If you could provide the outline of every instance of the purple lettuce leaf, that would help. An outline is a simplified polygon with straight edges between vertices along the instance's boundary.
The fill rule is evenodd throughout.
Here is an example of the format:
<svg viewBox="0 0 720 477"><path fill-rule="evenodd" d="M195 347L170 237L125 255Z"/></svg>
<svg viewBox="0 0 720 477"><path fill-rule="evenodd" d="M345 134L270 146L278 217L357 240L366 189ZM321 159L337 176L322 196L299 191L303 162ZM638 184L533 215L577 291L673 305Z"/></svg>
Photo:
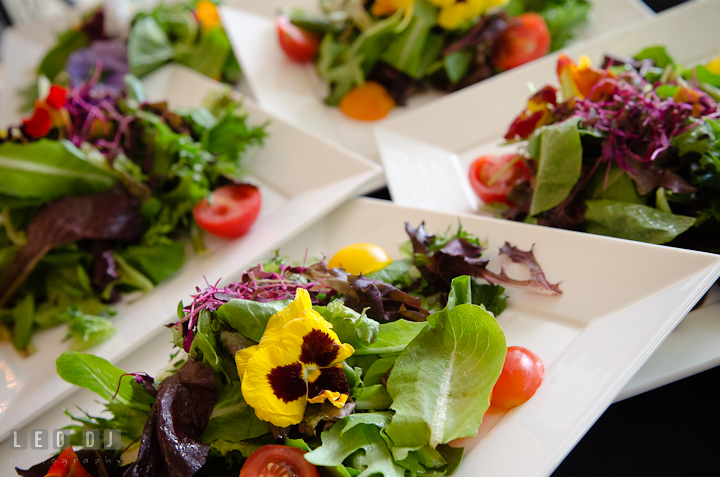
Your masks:
<svg viewBox="0 0 720 477"><path fill-rule="evenodd" d="M214 375L211 367L190 359L177 372L160 383L157 400L153 406L143 431L138 459L123 477L192 477L205 463L210 450L210 445L200 442L199 438L207 425L214 406L217 400L217 393Z"/></svg>
<svg viewBox="0 0 720 477"><path fill-rule="evenodd" d="M360 275L350 275L338 268L328 269L325 263L321 261L306 268L304 275L343 295L343 301L346 306L359 313L366 309L366 316L376 321L383 322L404 318L416 321L424 321L430 313L422 307L422 300L407 293L387 283Z"/></svg>
<svg viewBox="0 0 720 477"><path fill-rule="evenodd" d="M507 255L514 263L524 263L528 268L531 274L531 278L527 280L518 280L510 278L506 273L504 267L501 267L501 272L496 274L486 269L482 277L490 283L519 288L528 289L544 294L553 295L561 295L562 293L559 287L559 283L551 284L546 278L539 264L535 258L533 252L534 245L529 251L522 251L506 242L500 249L500 255Z"/></svg>
<svg viewBox="0 0 720 477"><path fill-rule="evenodd" d="M524 252L507 243L500 249L500 255L508 255L515 263L525 263L530 271L532 277L528 280L517 280L510 278L502 267L499 275L487 269L490 260L479 258L483 249L463 238L454 238L439 250L434 253L430 252L434 236L427 233L422 222L415 230L406 222L406 230L411 239L415 254L414 263L422 275L432 287L444 292L449 292L452 279L464 275L484 279L494 285L499 285L530 289L537 292L545 294L558 295L562 294L557 284L550 284L545 277L540 266L535 259L532 250Z"/></svg>
<svg viewBox="0 0 720 477"><path fill-rule="evenodd" d="M0 278L0 306L4 305L24 281L40 259L53 248L83 239L93 239L127 241L135 241L140 238L142 231L142 220L138 203L132 198L116 189L102 193L76 197L68 197L52 202L45 206L27 228L27 243L17 254Z"/></svg>

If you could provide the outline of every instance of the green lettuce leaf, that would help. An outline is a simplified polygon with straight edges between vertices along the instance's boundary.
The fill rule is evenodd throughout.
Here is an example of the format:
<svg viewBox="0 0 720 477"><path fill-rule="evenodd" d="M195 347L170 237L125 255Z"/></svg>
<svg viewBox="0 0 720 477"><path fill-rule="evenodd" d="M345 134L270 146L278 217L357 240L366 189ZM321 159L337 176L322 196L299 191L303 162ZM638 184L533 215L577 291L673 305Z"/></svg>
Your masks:
<svg viewBox="0 0 720 477"><path fill-rule="evenodd" d="M367 318L364 312L361 314L345 306L341 300L334 300L325 307L320 306L312 307L316 311L332 324L333 330L338 336L341 342L350 344L354 346L359 345L369 345L375 342L377 338L380 324L377 321Z"/></svg>
<svg viewBox="0 0 720 477"><path fill-rule="evenodd" d="M381 384L380 384L359 388L353 396L355 401L356 409L361 410L386 410L392 405L393 401L385 387Z"/></svg>
<svg viewBox="0 0 720 477"><path fill-rule="evenodd" d="M437 22L438 8L424 0L418 0L414 2L412 18L409 25L399 35L395 36L383 53L382 60L402 72L416 79L422 78L425 74L425 69L435 58L439 57L442 47L442 41L438 47L436 42L428 42L430 31ZM427 48L433 50L430 55L431 59L425 59Z"/></svg>
<svg viewBox="0 0 720 477"><path fill-rule="evenodd" d="M322 445L311 452L305 454L306 460L315 465L334 467L342 464L351 454L355 454L353 462L353 466L361 471L358 477L367 477L380 474L386 477L404 477L405 469L399 466L394 462L391 451L381 434L381 428L388 424L389 416L377 413L354 414L339 421L329 430L321 433ZM360 450L365 452L356 454Z"/></svg>
<svg viewBox="0 0 720 477"><path fill-rule="evenodd" d="M72 349L76 351L83 351L105 341L111 337L116 333L116 329L110 320L106 317L91 315L78 311L73 313L68 328L68 332L65 339L72 339Z"/></svg>
<svg viewBox="0 0 720 477"><path fill-rule="evenodd" d="M68 196L76 196L102 192L113 186L116 181L110 174L105 173L88 161L85 155L68 141L56 141L43 139L27 144L21 144L9 142L0 145L0 193L16 197L41 199L46 201Z"/></svg>
<svg viewBox="0 0 720 477"><path fill-rule="evenodd" d="M489 404L489 395L502 369L507 348L504 335L495 318L480 306L465 304L459 304L432 315L431 325L423 330L407 347L398 358L388 380L387 389L393 401L391 408L397 412L385 432L397 447L417 449L427 445L433 447L457 438L475 435Z"/></svg>
<svg viewBox="0 0 720 477"><path fill-rule="evenodd" d="M657 244L667 243L687 230L695 224L696 218L667 213L646 205L608 200L586 201L587 206L584 225L585 232Z"/></svg>
<svg viewBox="0 0 720 477"><path fill-rule="evenodd" d="M222 27L216 27L200 35L200 39L196 45L184 54L178 54L176 58L177 62L185 65L205 75L220 81L223 70L228 58L232 52L229 40Z"/></svg>
<svg viewBox="0 0 720 477"><path fill-rule="evenodd" d="M128 60L130 72L137 77L141 77L146 75L173 59L175 55L175 51L166 33L152 16L145 16L137 19L134 23L128 38Z"/></svg>
<svg viewBox="0 0 720 477"><path fill-rule="evenodd" d="M279 300L262 303L248 300L238 299L233 299L221 306L216 312L218 317L227 324L248 338L255 341L260 341L270 317L288 306L291 300Z"/></svg>
<svg viewBox="0 0 720 477"><path fill-rule="evenodd" d="M594 173L588 182L584 190L586 198L592 200L610 200L640 204L644 204L645 200L638 193L635 184L625 171L618 166L612 166L607 176L605 168L601 168Z"/></svg>
<svg viewBox="0 0 720 477"><path fill-rule="evenodd" d="M413 322L405 320L400 320L393 322L380 324L376 341L372 345L356 347L354 355L359 356L377 354L395 354L399 353L427 326L427 322Z"/></svg>
<svg viewBox="0 0 720 477"><path fill-rule="evenodd" d="M129 247L121 253L122 257L133 267L141 272L146 276L156 285L177 273L183 265L185 254L185 246L182 242L174 241L167 243L152 245L141 245Z"/></svg>
<svg viewBox="0 0 720 477"><path fill-rule="evenodd" d="M207 426L201 437L202 442L209 442L220 439L235 442L240 442L270 433L270 429L267 422L261 421L256 415L254 409L247 404L242 395L240 381L235 381L223 387L218 396L218 400L214 407Z"/></svg>
<svg viewBox="0 0 720 477"><path fill-rule="evenodd" d="M530 215L533 216L559 205L570 193L579 179L582 165L582 148L578 126L579 118L575 117L559 123L542 127L534 132L528 145L528 151L532 157L539 160L535 187L530 208Z"/></svg>

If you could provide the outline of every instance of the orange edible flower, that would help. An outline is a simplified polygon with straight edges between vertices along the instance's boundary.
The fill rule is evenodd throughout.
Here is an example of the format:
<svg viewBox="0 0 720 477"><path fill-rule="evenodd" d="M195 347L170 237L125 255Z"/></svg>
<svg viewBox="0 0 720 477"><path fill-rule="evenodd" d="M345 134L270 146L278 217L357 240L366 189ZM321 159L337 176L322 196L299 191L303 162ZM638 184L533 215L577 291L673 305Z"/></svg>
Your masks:
<svg viewBox="0 0 720 477"><path fill-rule="evenodd" d="M82 466L77 456L70 446L59 455L49 470L45 477L92 477Z"/></svg>
<svg viewBox="0 0 720 477"><path fill-rule="evenodd" d="M383 86L379 83L372 81L366 81L364 85L357 86L345 95L340 102L339 107L342 112L349 117L357 120L370 121L381 119L385 117L396 105L394 100Z"/></svg>
<svg viewBox="0 0 720 477"><path fill-rule="evenodd" d="M208 0L199 0L196 5L196 14L198 19L201 24L203 30L206 31L210 30L216 27L220 24L220 20L215 3Z"/></svg>
<svg viewBox="0 0 720 477"><path fill-rule="evenodd" d="M699 99L702 93L686 86L680 86L674 95L673 100L678 103L689 103L693 105L693 117L701 117L702 107L699 101Z"/></svg>
<svg viewBox="0 0 720 477"><path fill-rule="evenodd" d="M611 71L593 68L588 57L583 55L581 56L577 65L570 58L563 54L560 54L558 59L557 70L558 77L562 87L563 99L568 100L573 97L586 98L596 101L605 95L610 94L614 91L615 85L611 83L601 83L608 78L615 79L615 76Z"/></svg>

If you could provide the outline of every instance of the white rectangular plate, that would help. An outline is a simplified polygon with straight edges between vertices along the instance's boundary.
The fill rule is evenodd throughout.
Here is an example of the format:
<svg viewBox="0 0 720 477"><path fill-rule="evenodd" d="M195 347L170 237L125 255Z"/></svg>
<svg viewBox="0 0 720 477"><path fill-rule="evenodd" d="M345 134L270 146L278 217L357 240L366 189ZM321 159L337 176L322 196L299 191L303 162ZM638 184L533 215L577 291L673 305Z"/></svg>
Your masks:
<svg viewBox="0 0 720 477"><path fill-rule="evenodd" d="M710 285L720 274L720 256L539 227L469 215L460 215L463 227L488 241L487 257L494 257L505 240L523 249L532 247L549 280L561 283L562 297L551 297L508 288L508 308L498 319L506 334L508 345L520 345L534 350L546 365L546 378L532 400L506 414L496 414L485 420L482 440L472 439L466 443L466 460L455 475L466 477L477 475L477 469L495 477L536 477L549 475L593 423L611 403L615 395ZM306 256L331 256L343 246L359 241L376 243L398 259L397 242L407 240L402 221L417 226L423 219L429 232L442 231L457 225L457 214L425 211L370 199L354 199L281 246L281 252L299 260ZM170 333L166 330L118 365L127 371L155 371L163 367L169 349ZM49 456L49 451L14 451L11 439L0 445L0 463L23 461L26 467ZM56 408L29 424L26 429L55 429L68 423ZM95 412L99 410L90 393L81 392L61 404L66 407L76 404ZM507 272L518 277L520 268L510 264ZM176 305L169 301L166 312L171 312ZM195 284L202 285L202 279L197 275ZM144 353L148 361L138 360Z"/></svg>
<svg viewBox="0 0 720 477"><path fill-rule="evenodd" d="M115 306L118 313L113 319L118 334L90 351L111 360L121 359L140 346L158 329L172 320L174 307L198 283L200 277L229 277L275 247L282 240L299 232L340 204L380 171L377 165L353 153L341 151L323 139L315 138L246 102L250 124L269 123L264 147L253 149L247 157L248 179L261 187L263 203L260 215L248 234L236 240L227 240L205 235L209 252L198 257L188 249L186 263L177 275L139 298L124 301ZM0 439L6 438L12 429L23 425L40 412L72 391L71 387L56 376L54 361L69 345L62 342L67 329L60 327L38 333L33 337L37 352L28 357L21 357L8 341L0 344ZM159 70L145 80L149 98L153 100L168 100L170 107L198 106L206 93L220 86L216 82L182 66L172 65Z"/></svg>
<svg viewBox="0 0 720 477"><path fill-rule="evenodd" d="M557 85L556 71L557 55L552 55L503 76L491 79L478 86L447 97L398 119L384 122L376 132L391 195L396 203L435 210L472 213L477 210L480 201L471 190L467 177L470 163L481 154L516 152L517 146L499 146L507 129L513 120L524 108L530 93L527 86L531 81L538 89L547 84ZM717 56L720 52L720 31L716 27L720 19L720 2L692 2L667 11L634 27L629 27L618 33L570 47L564 52L576 60L582 54L588 55L595 65L601 62L605 52L623 55L632 55L644 47L659 44L666 46L671 56L682 64L693 65ZM701 310L694 311L682 325L680 332L659 349L658 354L620 396L629 397L720 364L720 322L709 318L720 314L720 291L716 286Z"/></svg>
<svg viewBox="0 0 720 477"><path fill-rule="evenodd" d="M221 8L221 18L240 63L252 94L261 107L299 126L324 136L375 161L380 162L378 150L372 135L373 128L388 119L400 116L441 96L437 91L413 97L407 106L395 108L385 120L368 122L353 120L343 115L338 108L325 106L323 100L326 95L326 87L317 76L311 64L302 65L289 60L279 47L273 19L275 14L283 7L295 7L313 11L317 10L318 0L235 0ZM577 40L594 37L647 18L652 15L651 10L639 0L594 0L590 22L578 33ZM372 185L381 186L384 182L378 181ZM474 85L467 89L472 90L479 85Z"/></svg>

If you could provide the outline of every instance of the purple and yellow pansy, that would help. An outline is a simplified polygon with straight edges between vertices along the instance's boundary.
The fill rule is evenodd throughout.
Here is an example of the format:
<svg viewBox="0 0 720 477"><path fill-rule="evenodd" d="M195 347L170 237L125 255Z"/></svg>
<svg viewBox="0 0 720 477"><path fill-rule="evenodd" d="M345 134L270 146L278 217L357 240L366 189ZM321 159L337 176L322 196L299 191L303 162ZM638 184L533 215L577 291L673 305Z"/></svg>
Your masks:
<svg viewBox="0 0 720 477"><path fill-rule="evenodd" d="M236 364L242 383L241 387L243 396L259 418L279 427L285 427L302 422L307 403L319 403L327 401L339 408L344 406L348 399L349 388L343 369L342 362L354 353L352 345L342 343L331 329L332 325L313 309L309 293L300 287L293 302L270 318L259 344L240 351L235 356Z"/></svg>

